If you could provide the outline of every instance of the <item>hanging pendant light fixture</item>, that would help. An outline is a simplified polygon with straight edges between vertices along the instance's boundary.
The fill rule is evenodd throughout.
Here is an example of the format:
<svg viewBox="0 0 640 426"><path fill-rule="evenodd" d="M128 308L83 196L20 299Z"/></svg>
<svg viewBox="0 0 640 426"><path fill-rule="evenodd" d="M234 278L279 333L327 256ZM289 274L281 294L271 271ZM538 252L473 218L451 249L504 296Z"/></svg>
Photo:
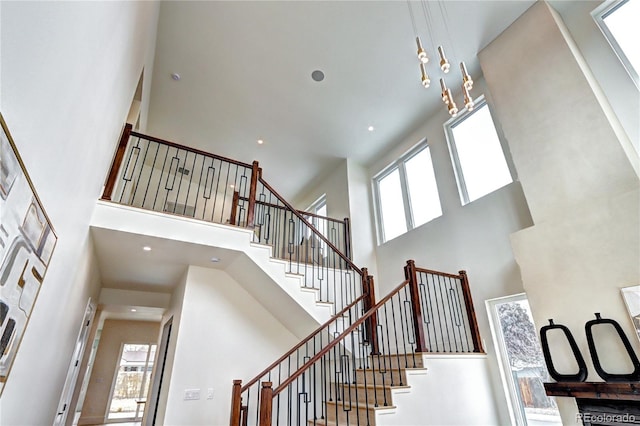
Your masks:
<svg viewBox="0 0 640 426"><path fill-rule="evenodd" d="M430 84L430 80L427 70L427 64L429 61L429 56L427 51L424 47L418 33L414 15L411 4L411 0L407 0L408 7L412 25L416 39L417 51L422 87L429 88ZM462 78L461 88L464 102L464 106L468 111L472 111L475 105L471 93L470 93L473 88L473 81L467 70L465 63L461 60L460 67ZM441 98L451 116L455 117L459 111L454 99L451 91L446 85L444 78L440 78L441 91ZM431 16L431 11L429 7L428 0L420 0L421 5L429 36L428 42L434 47L434 39L432 31L433 26ZM438 0L438 4L440 9L440 17L447 36L453 57L455 58L455 51L446 20L447 16L445 7L442 1ZM441 72L444 74L448 74L451 68L451 64L445 54L443 45L438 45L437 49L440 60L438 64Z"/></svg>
<svg viewBox="0 0 640 426"><path fill-rule="evenodd" d="M426 72L425 64L421 62L419 65L421 73L421 81L424 88L429 88L430 84L430 79L427 73Z"/></svg>
<svg viewBox="0 0 640 426"><path fill-rule="evenodd" d="M442 46L438 46L438 51L440 58L440 67L443 73L448 73L450 69L450 64L446 57Z"/></svg>
<svg viewBox="0 0 640 426"><path fill-rule="evenodd" d="M419 36L416 36L417 52L417 56L421 63L426 64L429 60L429 59L426 52L423 47L420 39Z"/></svg>

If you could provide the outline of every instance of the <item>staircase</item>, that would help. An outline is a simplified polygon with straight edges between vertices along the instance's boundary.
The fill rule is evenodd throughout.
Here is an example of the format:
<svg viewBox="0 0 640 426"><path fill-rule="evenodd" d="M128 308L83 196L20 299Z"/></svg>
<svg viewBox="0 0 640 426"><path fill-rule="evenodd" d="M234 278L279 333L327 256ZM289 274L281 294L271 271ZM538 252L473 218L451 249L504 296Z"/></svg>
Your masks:
<svg viewBox="0 0 640 426"><path fill-rule="evenodd" d="M364 295L335 316L260 374L243 386L239 379L234 382L230 426L253 424L263 426L275 424L298 425L302 424L369 425L382 424L399 413L393 395L410 392L409 377L427 374L425 360L426 342L430 342L431 348L456 353L483 353L478 335L472 305L466 297L469 288L464 272L456 275L416 268L412 260L405 267L405 281L374 305L367 305L372 299L373 281L369 279L363 291ZM344 332L331 333L333 323L342 321ZM392 419L385 424L394 424Z"/></svg>
<svg viewBox="0 0 640 426"><path fill-rule="evenodd" d="M132 131L130 127L125 127L103 194L94 214L92 226L219 247L244 253L227 271L274 315L301 339L298 344L244 385L240 379L233 382L230 426L313 425L399 425L401 404L413 423L427 412L423 402L406 403L414 382L424 391L428 357L433 353L456 354L484 354L482 347L466 273L451 274L416 267L413 261L407 261L404 281L379 301L375 298L373 277L352 263L348 220L340 221L296 210L265 181L257 162L250 165L196 150Z"/></svg>

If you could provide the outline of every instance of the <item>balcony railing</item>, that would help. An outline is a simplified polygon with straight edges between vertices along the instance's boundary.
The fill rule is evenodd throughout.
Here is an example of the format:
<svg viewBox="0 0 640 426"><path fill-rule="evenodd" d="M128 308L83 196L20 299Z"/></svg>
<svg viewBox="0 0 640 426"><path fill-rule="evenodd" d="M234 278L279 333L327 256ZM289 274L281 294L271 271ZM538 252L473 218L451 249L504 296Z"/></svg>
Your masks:
<svg viewBox="0 0 640 426"><path fill-rule="evenodd" d="M362 271L350 261L351 251L348 219L341 220L324 217L295 209L264 180L258 162L248 164L135 132L127 125L124 130L101 199L139 208L194 218L210 222L246 227L254 230L254 241L272 246L272 257L287 261L288 272L304 276L303 287L317 289L320 301L335 303L338 311L361 295Z"/></svg>

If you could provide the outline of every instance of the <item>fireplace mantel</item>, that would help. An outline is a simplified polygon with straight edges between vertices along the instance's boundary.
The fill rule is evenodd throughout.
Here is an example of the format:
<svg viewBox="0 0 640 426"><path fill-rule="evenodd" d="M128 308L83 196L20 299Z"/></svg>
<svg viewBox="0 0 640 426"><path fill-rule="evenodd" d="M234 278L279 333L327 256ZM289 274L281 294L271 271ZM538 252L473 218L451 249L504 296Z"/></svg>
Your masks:
<svg viewBox="0 0 640 426"><path fill-rule="evenodd" d="M548 396L567 397L595 399L640 401L640 382L558 382L556 383L543 383Z"/></svg>
<svg viewBox="0 0 640 426"><path fill-rule="evenodd" d="M572 397L576 399L582 421L585 426L594 425L635 425L640 424L640 382L559 382L557 383L545 383L544 385L547 395L558 397Z"/></svg>

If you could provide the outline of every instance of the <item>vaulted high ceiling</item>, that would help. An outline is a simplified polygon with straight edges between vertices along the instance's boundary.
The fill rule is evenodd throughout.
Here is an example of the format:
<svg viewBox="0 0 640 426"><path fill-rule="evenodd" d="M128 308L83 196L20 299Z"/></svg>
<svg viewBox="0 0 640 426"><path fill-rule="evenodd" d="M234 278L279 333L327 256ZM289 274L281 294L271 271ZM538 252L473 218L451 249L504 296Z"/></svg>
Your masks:
<svg viewBox="0 0 640 426"><path fill-rule="evenodd" d="M413 30L407 1L210 1L200 2L162 1L151 93L147 133L249 163L257 159L263 168L265 179L289 200L314 179L329 172L345 157L366 164L400 140L438 108L443 108L439 93L437 61L432 59L427 68L433 78L430 90L421 88ZM465 60L473 77L480 74L476 54L530 6L533 0L517 1L479 1L411 2L418 30L426 49L433 51L423 9L425 3L431 16L433 38L444 45L453 67L446 81L453 88L459 87L458 61ZM325 80L317 83L310 76L315 69L325 73ZM172 79L172 72L180 75L180 81ZM262 145L257 145L258 138L266 142Z"/></svg>

